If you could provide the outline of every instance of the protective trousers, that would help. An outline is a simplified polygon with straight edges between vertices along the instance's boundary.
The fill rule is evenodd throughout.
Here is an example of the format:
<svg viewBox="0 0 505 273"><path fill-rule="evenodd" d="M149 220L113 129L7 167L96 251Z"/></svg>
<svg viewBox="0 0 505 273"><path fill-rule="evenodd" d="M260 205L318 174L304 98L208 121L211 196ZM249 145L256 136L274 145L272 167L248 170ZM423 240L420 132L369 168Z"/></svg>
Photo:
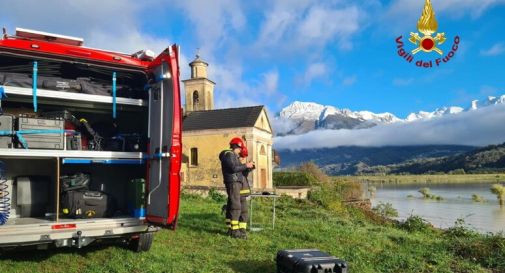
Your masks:
<svg viewBox="0 0 505 273"><path fill-rule="evenodd" d="M239 220L241 213L242 208L241 203L241 198L240 194L242 183L238 182L231 182L225 184L228 197L227 201L226 214L226 222L228 227L232 230L239 230Z"/></svg>
<svg viewBox="0 0 505 273"><path fill-rule="evenodd" d="M244 179L241 186L240 195L241 209L241 213L239 219L239 228L244 230L247 229L248 213L248 207L247 198L250 194L250 189L249 184L247 178L244 178Z"/></svg>

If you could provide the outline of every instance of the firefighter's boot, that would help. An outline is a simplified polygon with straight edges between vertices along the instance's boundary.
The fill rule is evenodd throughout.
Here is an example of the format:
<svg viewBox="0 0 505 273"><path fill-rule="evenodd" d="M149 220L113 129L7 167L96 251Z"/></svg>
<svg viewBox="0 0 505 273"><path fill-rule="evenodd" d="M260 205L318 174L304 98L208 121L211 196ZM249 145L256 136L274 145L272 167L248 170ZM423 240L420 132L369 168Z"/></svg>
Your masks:
<svg viewBox="0 0 505 273"><path fill-rule="evenodd" d="M241 233L242 239L247 239L247 234L246 229L239 229L240 233Z"/></svg>
<svg viewBox="0 0 505 273"><path fill-rule="evenodd" d="M243 239L243 236L240 230L236 229L238 230L232 230L231 233L231 237L234 238L239 239Z"/></svg>

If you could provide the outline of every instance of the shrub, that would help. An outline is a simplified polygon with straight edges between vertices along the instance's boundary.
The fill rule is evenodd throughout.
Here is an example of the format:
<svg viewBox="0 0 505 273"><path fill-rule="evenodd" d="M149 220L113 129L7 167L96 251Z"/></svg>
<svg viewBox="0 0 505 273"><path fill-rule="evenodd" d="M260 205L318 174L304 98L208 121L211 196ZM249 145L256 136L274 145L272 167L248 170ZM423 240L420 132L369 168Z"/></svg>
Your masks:
<svg viewBox="0 0 505 273"><path fill-rule="evenodd" d="M429 198L431 196L430 189L426 187L419 189L418 192L421 193L424 198Z"/></svg>
<svg viewBox="0 0 505 273"><path fill-rule="evenodd" d="M472 194L472 200L475 202L485 202L485 199L481 196L476 194Z"/></svg>
<svg viewBox="0 0 505 273"><path fill-rule="evenodd" d="M308 162L304 163L298 167L298 171L302 173L308 174L311 178L313 180L320 183L325 183L330 181L328 175L321 170L318 165L311 161L312 162Z"/></svg>
<svg viewBox="0 0 505 273"><path fill-rule="evenodd" d="M336 187L337 191L339 194L342 200L347 201L355 200L359 200L363 199L364 195L364 192L363 187L361 183L355 181L337 180L333 183Z"/></svg>
<svg viewBox="0 0 505 273"><path fill-rule="evenodd" d="M411 215L404 221L399 224L399 227L410 232L417 232L431 230L432 228L431 224L430 224L425 220L422 217L414 215Z"/></svg>
<svg viewBox="0 0 505 273"><path fill-rule="evenodd" d="M198 194L191 192L188 190L184 188L181 191L181 199L187 200L202 199L202 196Z"/></svg>
<svg viewBox="0 0 505 273"><path fill-rule="evenodd" d="M443 200L443 197L436 195L430 193L430 189L426 187L422 188L418 191L418 192L422 194L424 199L430 199L439 201Z"/></svg>
<svg viewBox="0 0 505 273"><path fill-rule="evenodd" d="M493 184L491 188L491 192L496 195L499 201L501 207L502 206L505 204L505 188L503 185L499 184Z"/></svg>
<svg viewBox="0 0 505 273"><path fill-rule="evenodd" d="M456 169L449 172L449 174L456 174L454 175L461 174L466 174L465 170L460 168L461 169Z"/></svg>
<svg viewBox="0 0 505 273"><path fill-rule="evenodd" d="M310 186L312 185L317 181L307 173L297 172L274 172L273 175L273 180L274 186Z"/></svg>
<svg viewBox="0 0 505 273"><path fill-rule="evenodd" d="M312 188L308 195L308 199L309 201L332 211L341 212L345 210L344 206L342 204L342 199L339 193L338 188L336 184L330 184L318 186Z"/></svg>
<svg viewBox="0 0 505 273"><path fill-rule="evenodd" d="M458 218L455 222L454 226L449 228L445 230L445 234L451 237L471 237L478 236L477 232L469 228L465 225L465 223L464 219L460 218Z"/></svg>
<svg viewBox="0 0 505 273"><path fill-rule="evenodd" d="M391 203L387 203L379 202L377 206L375 206L372 210L383 217L398 217L398 211L393 207Z"/></svg>
<svg viewBox="0 0 505 273"><path fill-rule="evenodd" d="M500 234L489 234L482 236L468 236L456 237L451 240L450 249L458 256L462 258L471 260L486 268L495 269L491 272L505 272L505 238Z"/></svg>
<svg viewBox="0 0 505 273"><path fill-rule="evenodd" d="M225 202L227 199L227 197L216 189L217 188L210 188L208 193L208 197L213 200L220 203Z"/></svg>

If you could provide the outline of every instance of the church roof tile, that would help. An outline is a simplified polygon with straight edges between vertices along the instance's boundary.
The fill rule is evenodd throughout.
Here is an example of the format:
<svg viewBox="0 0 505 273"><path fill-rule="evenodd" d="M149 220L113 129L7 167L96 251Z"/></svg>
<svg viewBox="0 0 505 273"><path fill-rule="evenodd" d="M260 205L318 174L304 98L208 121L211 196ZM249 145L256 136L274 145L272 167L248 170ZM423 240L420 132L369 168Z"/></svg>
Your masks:
<svg viewBox="0 0 505 273"><path fill-rule="evenodd" d="M193 111L188 113L183 119L183 131L189 131L213 129L242 128L240 127L253 127L258 119L264 106L254 106L250 107L233 108L202 111Z"/></svg>

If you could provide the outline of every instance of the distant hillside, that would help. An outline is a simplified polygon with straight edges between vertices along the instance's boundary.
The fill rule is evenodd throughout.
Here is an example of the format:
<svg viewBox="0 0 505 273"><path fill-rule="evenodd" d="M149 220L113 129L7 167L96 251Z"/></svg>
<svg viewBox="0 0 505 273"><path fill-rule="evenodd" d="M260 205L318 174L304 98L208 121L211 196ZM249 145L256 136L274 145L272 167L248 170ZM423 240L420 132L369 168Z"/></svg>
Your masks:
<svg viewBox="0 0 505 273"><path fill-rule="evenodd" d="M445 157L468 152L476 149L476 147L455 145L425 145L421 146L406 146L398 147L394 146L388 147L358 147L354 146L330 148L318 149L308 149L296 151L284 150L278 151L281 157L281 167L285 168L299 165L304 162L313 161L329 174L333 175L340 174L353 174L357 172L356 165L363 164L368 168L371 166L398 164L406 161L420 159Z"/></svg>
<svg viewBox="0 0 505 273"><path fill-rule="evenodd" d="M367 166L362 162L356 172L360 173L391 173L395 174L402 173L419 174L443 172L444 173L477 173L500 172L505 171L505 143L498 145L492 145L470 151L462 154L436 158L428 158L411 160L398 164L392 164L384 166Z"/></svg>

